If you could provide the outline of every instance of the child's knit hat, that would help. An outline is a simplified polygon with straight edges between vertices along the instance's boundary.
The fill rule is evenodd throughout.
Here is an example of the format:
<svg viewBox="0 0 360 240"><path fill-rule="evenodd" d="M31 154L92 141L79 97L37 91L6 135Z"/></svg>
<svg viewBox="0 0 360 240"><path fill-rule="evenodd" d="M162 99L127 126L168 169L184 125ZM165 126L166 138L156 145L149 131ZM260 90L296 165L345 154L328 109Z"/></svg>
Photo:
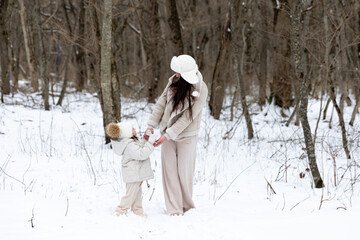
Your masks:
<svg viewBox="0 0 360 240"><path fill-rule="evenodd" d="M106 126L105 131L107 135L111 138L131 138L133 135L133 131L132 133L133 128L132 124L129 122L121 122L119 123L111 123Z"/></svg>

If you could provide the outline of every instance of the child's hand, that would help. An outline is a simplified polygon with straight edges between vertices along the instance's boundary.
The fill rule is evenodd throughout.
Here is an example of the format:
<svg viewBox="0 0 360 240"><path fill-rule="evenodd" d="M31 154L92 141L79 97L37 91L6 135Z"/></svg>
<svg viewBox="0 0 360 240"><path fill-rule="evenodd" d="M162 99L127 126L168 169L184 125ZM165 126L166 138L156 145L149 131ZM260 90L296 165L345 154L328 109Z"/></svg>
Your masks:
<svg viewBox="0 0 360 240"><path fill-rule="evenodd" d="M147 128L144 133L143 137L146 141L147 139L148 141L149 137L146 133L149 129L153 135L154 131L153 128Z"/></svg>
<svg viewBox="0 0 360 240"><path fill-rule="evenodd" d="M165 136L164 135L162 136L157 140L155 142L153 145L155 146L153 147L158 147L159 146L166 140L167 140Z"/></svg>

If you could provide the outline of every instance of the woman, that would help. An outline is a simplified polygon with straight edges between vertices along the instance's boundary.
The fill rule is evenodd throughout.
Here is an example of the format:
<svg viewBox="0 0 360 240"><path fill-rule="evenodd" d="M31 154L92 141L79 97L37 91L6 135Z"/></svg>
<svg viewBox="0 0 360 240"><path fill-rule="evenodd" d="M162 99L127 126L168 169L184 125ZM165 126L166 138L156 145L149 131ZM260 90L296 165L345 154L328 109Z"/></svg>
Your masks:
<svg viewBox="0 0 360 240"><path fill-rule="evenodd" d="M193 178L195 166L197 137L200 127L202 111L207 99L208 91L206 84L202 81L202 76L194 59L188 55L182 55L172 58L170 66L175 73L170 79L164 91L158 100L148 122L148 130L153 132L153 128L159 127L162 135L153 145L158 146L162 144L161 154L162 162L163 185L166 208L170 215L181 215L190 209L195 207L192 198L193 182ZM144 135L145 139L148 136Z"/></svg>

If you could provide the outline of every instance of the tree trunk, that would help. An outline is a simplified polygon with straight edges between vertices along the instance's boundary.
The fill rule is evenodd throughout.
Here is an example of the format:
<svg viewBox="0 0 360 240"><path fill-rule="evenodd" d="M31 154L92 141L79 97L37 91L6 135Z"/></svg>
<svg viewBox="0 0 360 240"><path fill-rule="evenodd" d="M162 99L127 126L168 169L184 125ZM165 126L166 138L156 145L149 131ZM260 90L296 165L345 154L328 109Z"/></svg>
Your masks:
<svg viewBox="0 0 360 240"><path fill-rule="evenodd" d="M43 36L41 26L41 16L40 5L39 0L35 0L36 9L35 14L35 27L37 32L39 44L40 56L40 69L41 77L43 82L42 91L42 98L43 96L45 110L50 110L49 99L49 80L48 76L47 63L46 52L44 47Z"/></svg>
<svg viewBox="0 0 360 240"><path fill-rule="evenodd" d="M88 48L92 49L88 53L86 57L90 75L90 78L94 87L98 93L102 109L103 107L103 102L101 90L101 85L100 81L101 77L100 75L101 53L101 33L100 26L98 18L97 9L97 5L95 0L90 0L87 5L88 15L89 20L87 25L89 34L92 41Z"/></svg>
<svg viewBox="0 0 360 240"><path fill-rule="evenodd" d="M355 119L356 116L358 112L358 110L360 106L360 98L359 93L356 99L356 103L353 110L350 122L349 123L350 126L353 126ZM358 91L360 91L359 89Z"/></svg>
<svg viewBox="0 0 360 240"><path fill-rule="evenodd" d="M167 4L169 13L170 15L168 19L168 21L171 31L171 36L170 38L173 43L175 46L175 50L174 55L180 55L184 53L184 46L182 38L181 27L177 8L176 4L176 0L167 0Z"/></svg>
<svg viewBox="0 0 360 240"><path fill-rule="evenodd" d="M337 16L340 27L339 31L339 35L337 38L337 45L339 49L340 53L338 57L339 59L339 64L337 64L337 71L338 76L337 78L339 82L339 87L341 95L340 99L339 106L341 113L343 113L345 100L348 98L348 90L349 72L345 69L350 68L354 68L350 64L348 60L346 50L349 47L345 47L348 45L346 37L346 29L345 20L341 13L340 9L336 8L336 16ZM348 1L346 2L350 2L352 1Z"/></svg>
<svg viewBox="0 0 360 240"><path fill-rule="evenodd" d="M148 61L151 65L151 69L148 69L151 71L149 75L149 88L148 101L154 103L157 95L157 91L159 83L160 77L160 71L161 65L159 53L159 48L158 50L160 39L160 25L158 13L158 8L159 8L157 0L151 0L151 5L150 9L152 14L150 17L149 34L149 47L146 47L147 51Z"/></svg>
<svg viewBox="0 0 360 240"><path fill-rule="evenodd" d="M351 158L350 153L350 152L347 145L348 145L347 141L345 124L343 116L340 108L337 103L334 83L331 74L335 69L335 67L330 58L330 51L332 47L332 43L334 38L330 36L328 21L328 13L326 0L323 0L324 17L325 39L326 50L325 53L325 65L326 73L325 77L326 77L328 83L329 93L330 98L337 113L338 114L339 122L342 132L342 137L343 147L346 155L349 160Z"/></svg>
<svg viewBox="0 0 360 240"><path fill-rule="evenodd" d="M0 58L1 64L1 91L2 95L6 95L10 94L11 89L10 88L10 70L9 51L8 53L9 47L9 35L8 33L6 21L8 5L8 0L1 0L0 3L0 48L1 60Z"/></svg>
<svg viewBox="0 0 360 240"><path fill-rule="evenodd" d="M270 86L271 93L270 96L274 100L275 104L283 108L287 109L290 107L292 98L292 90L290 74L291 70L291 54L289 33L290 31L289 27L290 25L290 17L286 9L288 5L287 0L284 0L278 9L275 5L277 4L273 2L275 10L273 25L274 35L278 36L277 41L273 43L274 48L273 69L274 69L273 80L272 84Z"/></svg>
<svg viewBox="0 0 360 240"><path fill-rule="evenodd" d="M16 45L16 51L15 49L14 56L15 60L13 62L13 81L14 81L13 85L15 88L16 90L18 87L18 82L19 76L20 64L21 46L19 43L17 47Z"/></svg>
<svg viewBox="0 0 360 240"><path fill-rule="evenodd" d="M245 94L243 78L244 71L243 67L244 63L244 57L246 49L247 49L246 42L245 32L247 23L245 21L243 24L243 28L242 32L243 40L242 57L240 60L240 55L239 46L241 34L239 21L239 17L240 8L242 8L241 12L244 16L244 8L239 5L240 0L231 0L231 25L232 37L231 41L234 55L234 64L236 69L235 74L237 79L240 95L241 104L243 109L243 114L244 114L248 131L248 139L252 139L254 135L253 130L251 118L249 113Z"/></svg>
<svg viewBox="0 0 360 240"><path fill-rule="evenodd" d="M20 10L19 10L24 40L24 45L26 57L28 68L28 76L31 80L31 85L34 91L38 91L39 86L37 76L35 69L35 59L33 51L33 42L31 37L29 33L29 28L26 9L25 10L24 0L19 0Z"/></svg>
<svg viewBox="0 0 360 240"><path fill-rule="evenodd" d="M92 49L88 44L86 50L85 48L84 65L85 63L86 77L87 81L94 82L91 69L90 50L88 49ZM87 33L89 37L92 37L94 35L90 32L92 28L90 28L92 20L91 16L92 14L92 12L89 5L85 3L85 24L84 29L85 33Z"/></svg>
<svg viewBox="0 0 360 240"><path fill-rule="evenodd" d="M103 117L104 129L107 124L112 122L116 122L116 105L114 101L113 94L112 82L111 65L112 55L111 51L112 39L112 0L104 0L103 3L102 29L101 54L101 88L103 103ZM109 140L106 136L106 141L108 144Z"/></svg>
<svg viewBox="0 0 360 240"><path fill-rule="evenodd" d="M66 59L64 65L64 78L62 88L60 94L60 96L56 105L61 106L62 106L62 102L65 96L68 80L68 68L72 53L73 48L74 47L70 46L70 50L67 53Z"/></svg>
<svg viewBox="0 0 360 240"><path fill-rule="evenodd" d="M287 128L290 124L295 115L299 114L298 113L299 103L298 97L296 97L295 103L295 107L292 113L286 123L285 125Z"/></svg>
<svg viewBox="0 0 360 240"><path fill-rule="evenodd" d="M74 46L75 45L71 44L67 52L65 61L64 66L64 77L63 84L59 99L58 100L57 105L61 106L63 100L65 96L68 80L68 73L69 63L71 62L71 58L73 53ZM78 36L74 36L73 33L77 33L79 27L80 21L79 19L81 14L83 10L82 11L83 6L82 1L79 3L79 7L78 13L75 17L75 25L72 29L68 14L67 13L67 8L65 2L65 0L63 0L63 7L68 26L69 34L73 40L74 42L78 42ZM77 55L76 52L75 55Z"/></svg>
<svg viewBox="0 0 360 240"><path fill-rule="evenodd" d="M14 33L12 32L17 32L18 29L17 26L15 27L10 27L8 32L9 40L8 48L9 64L9 81L11 81L13 87L16 88L18 80L16 75L14 74L16 66L15 54L14 49L14 45L17 46L21 44L14 44ZM12 17L12 13L9 17L11 19Z"/></svg>
<svg viewBox="0 0 360 240"><path fill-rule="evenodd" d="M339 124L341 128L342 133L342 137L343 147L345 152L348 159L351 159L350 152L348 148L348 144L346 134L345 122L344 121L343 115L339 106L337 103L336 99L335 90L332 80L329 80L330 90L330 97L337 113L339 118ZM328 79L331 79L331 76L328 76Z"/></svg>
<svg viewBox="0 0 360 240"><path fill-rule="evenodd" d="M66 57L64 64L64 78L62 88L60 94L60 96L56 105L61 106L62 104L62 102L65 96L68 80L68 72L69 64L72 54L73 49L73 45L71 44L67 52ZM65 1L66 0L63 0L62 4L65 17L68 27L69 37L72 38L73 36L72 25L69 19L67 7ZM60 78L61 75L60 68L60 63L58 67L59 68L58 75L59 78ZM76 18L75 22L76 26L78 22ZM60 79L59 80L59 84L60 83Z"/></svg>
<svg viewBox="0 0 360 240"><path fill-rule="evenodd" d="M85 52L83 48L78 46L75 46L76 51L75 55L76 67L76 91L81 91L84 89L86 80L87 79L86 70ZM78 34L77 43L78 45L82 46L83 42L82 37L85 33L85 15L84 0L81 0L80 3L79 12L80 10L80 15L78 19L78 31L74 32Z"/></svg>
<svg viewBox="0 0 360 240"><path fill-rule="evenodd" d="M308 98L308 94L306 82L306 79L304 79L303 66L301 66L302 60L302 46L300 46L300 37L301 17L302 11L304 8L304 4L302 0L296 0L294 3L291 21L291 46L293 59L293 63L295 68L296 77L300 87L300 109L299 111L301 123L303 130L305 142L309 163L310 168L316 188L320 188L324 187L324 184L317 166L314 142L313 141L310 127L307 116Z"/></svg>
<svg viewBox="0 0 360 240"><path fill-rule="evenodd" d="M148 85L148 102L154 103L157 96L157 90L159 85L161 62L160 60L159 45L161 41L160 30L159 14L158 13L159 9L158 0L152 0L147 3L151 5L145 5L146 3L135 5L133 1L130 1L135 9L136 16L138 20L140 28L140 32L136 32L139 35L142 63L144 69L144 77ZM144 8L149 9L148 11L138 10L138 8L142 9Z"/></svg>
<svg viewBox="0 0 360 240"><path fill-rule="evenodd" d="M226 66L229 66L230 43L230 32L229 32L231 21L231 9L230 7L226 17L226 19L223 30L221 43L220 47L216 61L215 66L213 73L212 80L210 95L209 107L210 107L211 114L215 119L219 119L221 113L225 92L225 88L224 79Z"/></svg>
<svg viewBox="0 0 360 240"><path fill-rule="evenodd" d="M266 97L267 77L267 57L268 59L267 51L268 41L265 36L264 38L263 36L262 41L261 50L260 54L259 79L259 86L258 99L258 103L261 108L266 104Z"/></svg>
<svg viewBox="0 0 360 240"><path fill-rule="evenodd" d="M115 58L115 54L113 51L112 55L111 64L111 75L112 95L114 106L114 112L116 121L119 122L121 121L121 92L120 79L118 73L118 68L117 63Z"/></svg>

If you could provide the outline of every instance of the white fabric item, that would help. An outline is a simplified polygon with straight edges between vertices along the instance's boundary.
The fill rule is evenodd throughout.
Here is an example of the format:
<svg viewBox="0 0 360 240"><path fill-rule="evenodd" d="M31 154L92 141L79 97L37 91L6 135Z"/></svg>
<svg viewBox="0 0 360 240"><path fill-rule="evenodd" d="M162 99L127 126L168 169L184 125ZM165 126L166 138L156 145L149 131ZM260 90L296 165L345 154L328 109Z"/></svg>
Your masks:
<svg viewBox="0 0 360 240"><path fill-rule="evenodd" d="M133 135L133 125L129 122L121 122L117 124L120 128L120 133L119 138L131 138Z"/></svg>
<svg viewBox="0 0 360 240"><path fill-rule="evenodd" d="M192 94L193 97L199 97L200 95L198 91L193 91Z"/></svg>
<svg viewBox="0 0 360 240"><path fill-rule="evenodd" d="M144 214L142 206L142 187L141 189L142 182L135 182L133 183L126 183L126 194L122 197L120 205L116 208L115 212L117 216L127 213L130 208L134 213L138 215L143 216Z"/></svg>
<svg viewBox="0 0 360 240"><path fill-rule="evenodd" d="M151 134L149 137L148 142L152 144L154 144L157 139L159 138L158 134Z"/></svg>
<svg viewBox="0 0 360 240"><path fill-rule="evenodd" d="M154 178L149 157L154 150L154 146L150 143L146 141L140 142L130 138L125 138L118 141L111 140L112 148L117 155L122 156L122 176L125 183L141 182L142 181Z"/></svg>
<svg viewBox="0 0 360 240"><path fill-rule="evenodd" d="M171 69L176 72L180 74L184 80L191 84L195 84L198 83L199 79L197 75L198 70L198 66L194 58L188 55L180 55L178 56L174 56L171 61L170 66Z"/></svg>
<svg viewBox="0 0 360 240"><path fill-rule="evenodd" d="M192 197L193 189L193 182L196 157L196 148L198 140L198 136L196 134L195 136L183 138L181 141L176 141L170 140L166 141L162 144L161 151L162 175L163 185L163 189L165 200L165 204L168 214L181 214L195 207Z"/></svg>

